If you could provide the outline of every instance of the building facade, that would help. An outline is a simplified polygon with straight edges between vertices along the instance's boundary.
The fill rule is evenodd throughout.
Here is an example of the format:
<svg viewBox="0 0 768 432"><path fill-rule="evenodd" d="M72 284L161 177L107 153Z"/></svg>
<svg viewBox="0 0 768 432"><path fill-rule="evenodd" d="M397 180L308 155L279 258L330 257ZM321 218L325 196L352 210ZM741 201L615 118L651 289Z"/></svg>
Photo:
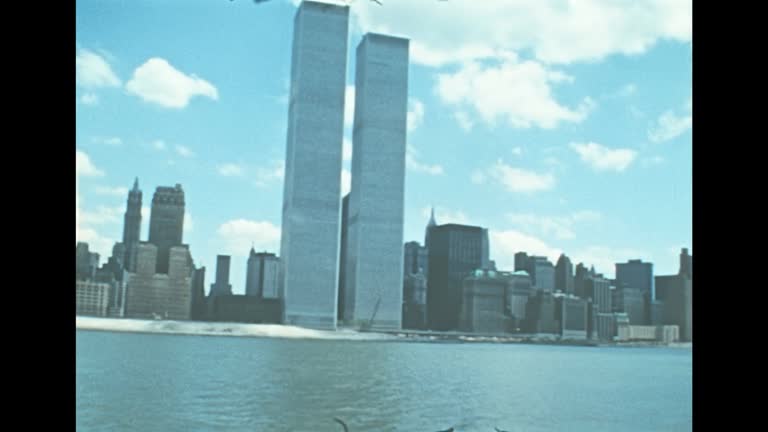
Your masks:
<svg viewBox="0 0 768 432"><path fill-rule="evenodd" d="M475 270L482 267L484 257L483 240L483 231L481 227L453 224L446 224L430 228L429 263L429 272L427 286L427 309L428 325L430 329L443 331L458 330L460 317L464 279Z"/></svg>
<svg viewBox="0 0 768 432"><path fill-rule="evenodd" d="M510 330L511 320L506 307L506 297L509 279L493 271L481 269L463 280L463 295L459 329L464 332L483 333L505 333Z"/></svg>
<svg viewBox="0 0 768 432"><path fill-rule="evenodd" d="M171 247L169 253L169 265L168 272L164 274L156 272L158 258L158 247L153 244L143 242L138 245L136 272L128 274L129 278L126 286L125 305L125 316L131 318L151 319L160 318L175 320L189 320L191 315L192 295L192 286L189 249L186 245L176 246Z"/></svg>
<svg viewBox="0 0 768 432"><path fill-rule="evenodd" d="M357 54L351 185L349 204L349 228L347 240L346 290L344 320L353 323L369 321L372 328L399 329L402 323L402 288L405 160L407 119L409 43L407 39L369 33L364 36L357 49Z"/></svg>
<svg viewBox="0 0 768 432"><path fill-rule="evenodd" d="M124 249L122 258L125 269L131 272L135 271L135 265L137 249L140 240L141 224L142 218L141 214L142 200L142 192L139 188L138 182L138 178L136 178L132 188L129 192L126 205L126 211L124 215L123 238L122 242Z"/></svg>
<svg viewBox="0 0 768 432"><path fill-rule="evenodd" d="M335 329L337 322L341 191L342 147L346 78L349 7L304 1L297 10L294 21L284 188L280 261L280 296L284 301L284 323L314 328Z"/></svg>
<svg viewBox="0 0 768 432"><path fill-rule="evenodd" d="M423 330L427 328L427 277L421 272L405 275L403 285L403 328Z"/></svg>
<svg viewBox="0 0 768 432"><path fill-rule="evenodd" d="M575 294L573 267L571 260L565 255L561 254L555 266L555 290L570 294Z"/></svg>
<svg viewBox="0 0 768 432"><path fill-rule="evenodd" d="M227 255L217 255L217 259L215 281L210 287L209 296L212 297L223 295L232 295L232 287L230 283L230 273L231 257Z"/></svg>
<svg viewBox="0 0 768 432"><path fill-rule="evenodd" d="M630 260L626 263L618 263L615 265L616 275L616 280L619 287L625 287L636 290L639 290L649 295L652 300L654 297L654 288L653 263L645 263L638 259L635 260Z"/></svg>
<svg viewBox="0 0 768 432"><path fill-rule="evenodd" d="M522 331L523 324L527 317L526 312L529 299L534 293L530 275L526 272L522 270L508 274L508 279L509 283L507 291L507 308L512 320L512 330L517 332Z"/></svg>
<svg viewBox="0 0 768 432"><path fill-rule="evenodd" d="M262 298L278 298L278 289L279 259L275 254L266 252L258 253L251 249L247 267L246 286L246 295Z"/></svg>
<svg viewBox="0 0 768 432"><path fill-rule="evenodd" d="M692 342L692 280L683 274L668 276L656 276L655 282L660 298L664 303L663 310L663 325L678 325L680 340L687 342Z"/></svg>
<svg viewBox="0 0 768 432"><path fill-rule="evenodd" d="M97 253L90 252L88 243L78 242L76 245L76 280L90 280L94 279L97 270L99 266L99 254Z"/></svg>
<svg viewBox="0 0 768 432"><path fill-rule="evenodd" d="M588 335L588 302L578 297L569 295L556 295L555 312L559 325L558 332L563 339L587 339Z"/></svg>
<svg viewBox="0 0 768 432"><path fill-rule="evenodd" d="M76 280L76 315L80 315L104 317L108 316L108 310L111 286L107 283L101 283L93 281L80 280Z"/></svg>
<svg viewBox="0 0 768 432"><path fill-rule="evenodd" d="M170 250L173 246L182 246L185 208L185 201L184 192L180 184L176 184L175 187L157 187L152 202L150 217L149 238L148 242L157 246L157 273L167 274L169 270Z"/></svg>

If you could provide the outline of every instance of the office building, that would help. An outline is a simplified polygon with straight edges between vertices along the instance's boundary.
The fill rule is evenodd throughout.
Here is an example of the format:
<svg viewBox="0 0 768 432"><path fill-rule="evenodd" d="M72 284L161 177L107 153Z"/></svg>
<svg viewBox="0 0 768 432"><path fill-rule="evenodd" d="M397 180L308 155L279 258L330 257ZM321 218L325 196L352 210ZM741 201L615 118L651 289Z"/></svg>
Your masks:
<svg viewBox="0 0 768 432"><path fill-rule="evenodd" d="M303 1L297 10L294 21L284 188L280 261L280 298L284 299L284 319L286 324L315 328L335 329L337 322L338 261L339 257L340 230L342 149L346 79L349 7L308 1ZM398 288L402 280L398 276Z"/></svg>
<svg viewBox="0 0 768 432"><path fill-rule="evenodd" d="M630 260L626 263L619 263L615 264L617 286L619 286L641 291L649 294L651 299L655 298L654 293L653 263L645 263L638 259L634 260Z"/></svg>
<svg viewBox="0 0 768 432"><path fill-rule="evenodd" d="M513 272L508 274L507 307L512 323L512 331L522 331L523 324L526 319L526 311L529 299L534 293L531 279L529 274L522 270Z"/></svg>
<svg viewBox="0 0 768 432"><path fill-rule="evenodd" d="M217 255L217 259L215 281L210 287L209 296L212 297L223 295L232 295L232 287L229 281L231 257L227 255Z"/></svg>
<svg viewBox="0 0 768 432"><path fill-rule="evenodd" d="M679 273L684 275L691 279L692 279L692 257L689 253L688 248L682 248L680 256L680 266Z"/></svg>
<svg viewBox="0 0 768 432"><path fill-rule="evenodd" d="M190 314L192 320L206 320L206 307L205 284L205 273L206 269L203 265L202 267L193 269L191 283L192 287L191 310Z"/></svg>
<svg viewBox="0 0 768 432"><path fill-rule="evenodd" d="M99 253L90 252L88 243L78 242L76 245L76 280L92 280L95 278L96 272L99 266Z"/></svg>
<svg viewBox="0 0 768 432"><path fill-rule="evenodd" d="M512 323L506 308L506 296L508 284L508 278L494 271L479 269L463 280L463 296L461 308L460 323L459 329L464 332L483 333L504 333L509 331Z"/></svg>
<svg viewBox="0 0 768 432"><path fill-rule="evenodd" d="M405 159L408 87L408 57L409 43L407 39L369 33L364 36L357 49L357 54L351 185L349 203L344 321L357 323L370 321L371 328L396 329L401 328L402 308L402 287Z"/></svg>
<svg viewBox="0 0 768 432"><path fill-rule="evenodd" d="M663 301L663 325L678 325L680 340L688 342L692 341L692 279L688 278L685 274L680 273L676 275L666 276L656 276L655 281L657 289L657 293L660 297L659 300Z"/></svg>
<svg viewBox="0 0 768 432"><path fill-rule="evenodd" d="M189 320L191 315L192 295L192 281L190 265L190 255L187 245L175 246L170 248L169 254L168 273L156 273L157 263L158 247L152 243L141 242L138 247L135 273L129 273L124 304L125 316L131 318L150 319L161 318L175 320Z"/></svg>
<svg viewBox="0 0 768 432"><path fill-rule="evenodd" d="M421 272L426 276L428 275L428 251L426 247L422 246L416 241L406 242L404 246L404 276Z"/></svg>
<svg viewBox="0 0 768 432"><path fill-rule="evenodd" d="M156 269L157 273L167 274L169 270L170 248L176 246L181 246L182 242L185 208L185 201L184 192L180 184L176 184L175 187L157 187L152 201L148 242L157 246L157 264Z"/></svg>
<svg viewBox="0 0 768 432"><path fill-rule="evenodd" d="M403 282L403 328L423 330L427 328L427 279L423 272L419 272L406 275Z"/></svg>
<svg viewBox="0 0 768 432"><path fill-rule="evenodd" d="M135 264L137 249L140 239L141 225L142 217L141 213L142 201L142 192L139 188L138 182L138 178L136 178L132 188L129 192L126 205L126 211L124 215L123 237L122 241L123 253L121 258L123 262L125 269L131 272L135 271Z"/></svg>
<svg viewBox="0 0 768 432"><path fill-rule="evenodd" d="M587 339L588 335L588 301L575 296L560 294L555 295L555 313L559 326L559 333L562 338L567 339Z"/></svg>
<svg viewBox="0 0 768 432"><path fill-rule="evenodd" d="M550 335L560 334L560 318L556 313L556 300L552 292L539 289L530 297L527 304L526 317L523 328L523 332L535 334L552 334Z"/></svg>
<svg viewBox="0 0 768 432"><path fill-rule="evenodd" d="M106 317L108 313L110 290L111 286L107 283L101 283L88 280L76 280L76 315L84 315L91 316Z"/></svg>
<svg viewBox="0 0 768 432"><path fill-rule="evenodd" d="M278 298L278 293L279 258L275 254L266 252L256 253L252 247L250 253L247 267L246 286L246 295L264 298Z"/></svg>
<svg viewBox="0 0 768 432"><path fill-rule="evenodd" d="M282 300L278 298L264 298L255 296L243 295L221 295L210 298L208 310L209 316L208 320L219 322L247 323L278 324L282 322Z"/></svg>
<svg viewBox="0 0 768 432"><path fill-rule="evenodd" d="M575 294L573 267L571 260L564 254L561 254L555 266L555 290L570 294Z"/></svg>
<svg viewBox="0 0 768 432"><path fill-rule="evenodd" d="M647 291L625 287L613 290L612 300L614 312L625 312L629 318L629 325L647 325L649 316L648 309L648 295Z"/></svg>
<svg viewBox="0 0 768 432"><path fill-rule="evenodd" d="M463 290L463 281L471 272L482 267L484 257L483 240L483 231L481 227L453 224L446 224L430 228L429 263L429 272L427 286L427 309L428 325L430 329L443 331L458 330Z"/></svg>

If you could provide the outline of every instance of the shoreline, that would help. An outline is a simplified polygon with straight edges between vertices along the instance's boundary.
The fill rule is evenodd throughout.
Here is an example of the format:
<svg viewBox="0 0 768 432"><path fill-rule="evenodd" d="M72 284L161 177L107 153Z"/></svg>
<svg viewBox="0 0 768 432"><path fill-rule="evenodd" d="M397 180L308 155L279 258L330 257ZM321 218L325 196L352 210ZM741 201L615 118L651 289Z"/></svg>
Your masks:
<svg viewBox="0 0 768 432"><path fill-rule="evenodd" d="M652 341L631 341L613 342L582 339L560 339L556 336L517 335L511 334L474 334L454 332L434 332L413 330L391 331L363 331L342 327L335 331L329 330L319 330L276 324L259 324L192 321L148 320L76 316L75 330L189 336L216 336L316 340L331 340L365 342L447 343L460 344L487 343L587 347L603 348L608 347L631 348L677 348L692 349L692 343L679 342L668 344Z"/></svg>

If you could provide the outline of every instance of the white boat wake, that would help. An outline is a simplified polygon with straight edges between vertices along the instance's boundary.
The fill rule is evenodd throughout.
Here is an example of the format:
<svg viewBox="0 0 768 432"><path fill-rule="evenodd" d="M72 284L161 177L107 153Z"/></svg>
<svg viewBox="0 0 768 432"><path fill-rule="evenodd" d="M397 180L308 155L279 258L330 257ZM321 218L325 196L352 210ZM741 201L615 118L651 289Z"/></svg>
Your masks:
<svg viewBox="0 0 768 432"><path fill-rule="evenodd" d="M82 330L97 330L108 331L196 335L254 337L300 339L377 341L378 340L392 340L399 339L391 335L367 332L363 333L349 329L342 329L335 331L315 330L295 326L268 324L256 324L234 323L155 320L121 319L76 316L76 328Z"/></svg>

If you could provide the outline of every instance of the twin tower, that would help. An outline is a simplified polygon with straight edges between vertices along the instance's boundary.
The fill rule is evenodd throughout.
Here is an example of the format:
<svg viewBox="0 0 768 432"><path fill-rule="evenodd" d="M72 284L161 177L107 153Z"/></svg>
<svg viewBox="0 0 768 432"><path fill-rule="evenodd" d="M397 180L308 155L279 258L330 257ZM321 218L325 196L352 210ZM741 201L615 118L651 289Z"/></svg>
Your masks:
<svg viewBox="0 0 768 432"><path fill-rule="evenodd" d="M343 139L349 17L349 7L304 1L295 15L293 42L282 219L280 293L284 301L284 323L318 329L336 329L339 277L344 278L344 310L339 314L346 325L384 329L401 329L402 294L404 191L408 90L409 40L378 34L366 34L357 48L351 189L349 197L345 256L340 258L342 143ZM345 260L344 275L339 272L339 259Z"/></svg>

